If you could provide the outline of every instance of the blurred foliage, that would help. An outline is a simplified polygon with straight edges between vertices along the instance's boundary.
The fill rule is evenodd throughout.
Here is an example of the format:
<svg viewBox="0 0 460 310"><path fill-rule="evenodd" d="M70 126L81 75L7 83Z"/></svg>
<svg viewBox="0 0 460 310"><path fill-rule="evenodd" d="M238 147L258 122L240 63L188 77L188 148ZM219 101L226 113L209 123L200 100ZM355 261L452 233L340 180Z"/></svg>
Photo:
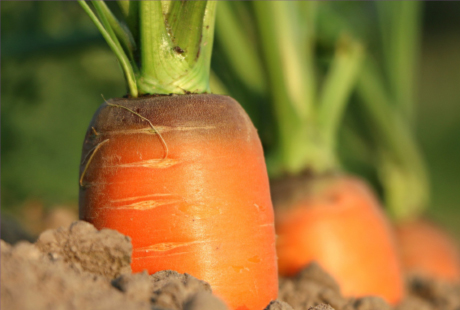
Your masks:
<svg viewBox="0 0 460 310"><path fill-rule="evenodd" d="M34 199L39 200L50 206L60 203L76 204L78 197L78 170L83 139L88 124L93 114L102 101L101 94L106 98L123 96L126 92L122 74L116 60L90 20L76 2L4 1L1 5L1 62L2 66L1 83L2 112L1 117L1 205L2 211L15 208L25 201ZM460 162L460 90L458 86L460 79L460 21L457 17L460 13L460 2L426 2L425 10L420 73L418 81L417 110L417 134L431 174L433 190L433 205L429 212L435 218L446 224L460 237L460 208L457 204L460 199ZM368 40L368 44L373 44L372 30L375 25L375 13L366 2L339 2L342 17L347 16ZM341 152L353 169L353 162L370 160L365 152L360 152L360 140L343 142L353 146L354 152ZM320 20L320 26L324 29L331 26L332 20ZM364 19L354 18L355 10L364 10ZM359 172L372 178L372 172L361 168ZM216 61L220 57L216 49Z"/></svg>
<svg viewBox="0 0 460 310"><path fill-rule="evenodd" d="M49 205L60 203L75 204L78 198L78 170L83 139L88 124L94 112L102 101L101 94L107 98L124 95L126 91L123 81L123 76L115 58L106 47L104 42L76 2L3 2L1 11L2 35L2 108L1 121L2 193L1 197L2 209L8 209L28 199L38 199Z"/></svg>

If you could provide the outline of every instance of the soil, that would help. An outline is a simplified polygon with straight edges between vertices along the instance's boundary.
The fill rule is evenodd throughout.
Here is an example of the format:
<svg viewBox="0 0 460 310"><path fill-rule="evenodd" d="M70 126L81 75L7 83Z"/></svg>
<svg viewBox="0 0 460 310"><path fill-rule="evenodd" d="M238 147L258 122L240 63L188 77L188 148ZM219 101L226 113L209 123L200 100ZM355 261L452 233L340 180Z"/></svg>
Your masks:
<svg viewBox="0 0 460 310"><path fill-rule="evenodd" d="M408 296L396 310L460 310L460 284L450 284L445 282L437 281L422 276L412 275L408 277L407 284Z"/></svg>
<svg viewBox="0 0 460 310"><path fill-rule="evenodd" d="M130 266L132 248L130 239L113 230L105 229L98 231L91 224L79 221L66 228L44 231L35 244L23 241L12 246L1 240L1 309L102 309L133 309L140 310L147 309L224 310L228 309L218 298L212 295L210 285L187 274L183 275L173 271L163 271L150 276L145 273L132 274Z"/></svg>
<svg viewBox="0 0 460 310"><path fill-rule="evenodd" d="M318 264L312 263L294 278L280 278L279 298L289 304L296 310L306 310L311 308L320 304L325 304L330 305L333 309L338 310L389 310L393 309L382 299L377 297L368 297L356 299L352 298L345 298L341 295L339 286L332 277L325 272Z"/></svg>
<svg viewBox="0 0 460 310"><path fill-rule="evenodd" d="M228 309L220 299L213 295L209 284L190 275L168 270L149 275L145 273L132 274L130 266L132 249L130 239L113 230L105 229L98 231L89 223L80 221L72 223L69 227L45 231L34 244L22 240L13 246L1 240L1 309L95 309L208 310L224 310ZM460 310L460 286L439 282L416 276L409 277L407 284L408 297L396 308L392 308L381 299L376 297L354 298L344 298L340 293L340 289L336 282L316 264L311 264L295 278L280 278L279 299L268 304L265 310L444 310Z"/></svg>

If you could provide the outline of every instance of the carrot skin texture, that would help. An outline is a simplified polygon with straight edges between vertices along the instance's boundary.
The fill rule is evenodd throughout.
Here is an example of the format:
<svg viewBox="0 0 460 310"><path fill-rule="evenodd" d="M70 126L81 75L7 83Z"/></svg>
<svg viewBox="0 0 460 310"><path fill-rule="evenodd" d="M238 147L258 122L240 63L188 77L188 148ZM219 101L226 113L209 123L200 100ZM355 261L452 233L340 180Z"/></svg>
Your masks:
<svg viewBox="0 0 460 310"><path fill-rule="evenodd" d="M278 285L275 246L274 218L262 148L256 131L247 115L237 102L229 97L213 95L184 95L110 100L111 104L124 106L148 119L163 138L168 149L168 156L159 136L144 119L125 109L105 104L97 111L89 127L83 148L82 158L85 159L98 144L108 139L97 151L89 164L83 160L79 173L88 165L80 191L80 218L92 223L98 228L111 228L131 237L133 245L132 272L139 272L145 269L150 273L168 269L185 272L210 283L214 292L225 300L231 309L262 309L277 296Z"/></svg>
<svg viewBox="0 0 460 310"><path fill-rule="evenodd" d="M290 276L294 275L310 262L316 261L337 280L344 296L353 297L360 297L370 295L380 296L390 303L395 304L401 300L404 293L401 269L394 241L390 227L378 203L365 183L355 178L343 176L309 181L314 184L302 198L298 199L290 206L278 206L275 201L275 225L278 236L277 247L279 270L281 275Z"/></svg>
<svg viewBox="0 0 460 310"><path fill-rule="evenodd" d="M396 230L398 245L404 270L407 274L417 274L448 282L456 283L460 282L460 253L453 240L443 230L427 220L418 219L408 222L404 222L397 225Z"/></svg>

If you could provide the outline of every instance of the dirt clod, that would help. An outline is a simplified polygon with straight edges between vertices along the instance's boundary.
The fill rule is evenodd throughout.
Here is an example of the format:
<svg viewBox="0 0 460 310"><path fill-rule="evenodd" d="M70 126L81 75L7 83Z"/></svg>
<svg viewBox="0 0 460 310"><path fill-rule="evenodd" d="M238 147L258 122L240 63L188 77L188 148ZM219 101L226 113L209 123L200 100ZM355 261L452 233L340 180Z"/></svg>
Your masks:
<svg viewBox="0 0 460 310"><path fill-rule="evenodd" d="M184 310L201 310L205 309L214 310L228 310L228 307L219 299L210 293L202 291L193 295L185 302L184 306Z"/></svg>
<svg viewBox="0 0 460 310"><path fill-rule="evenodd" d="M150 302L150 298L153 291L153 286L149 276L146 272L142 272L142 273L123 275L111 281L112 286L116 288L125 294L129 299L142 302Z"/></svg>
<svg viewBox="0 0 460 310"><path fill-rule="evenodd" d="M169 270L166 271L161 271L151 276L154 291L150 301L154 304L153 305L169 309L176 309L178 310L183 309L185 304L194 298L194 295L201 293L206 293L211 294L211 289L209 284L203 281L197 279L187 274L182 274Z"/></svg>
<svg viewBox="0 0 460 310"><path fill-rule="evenodd" d="M46 253L54 260L62 259L72 267L77 270L83 270L112 279L124 273L131 273L130 263L132 251L132 246L129 238L113 230L107 229L103 229L99 231L92 225L86 222L78 221L71 224L69 228L59 228L55 230L48 230L42 233L36 243L37 248Z"/></svg>
<svg viewBox="0 0 460 310"><path fill-rule="evenodd" d="M340 288L336 281L317 264L318 263L313 262L300 272L296 278L300 281L313 281L322 286L330 289L335 292L340 293Z"/></svg>
<svg viewBox="0 0 460 310"><path fill-rule="evenodd" d="M335 309L330 306L326 304L319 304L319 305L309 308L309 310L333 310Z"/></svg>
<svg viewBox="0 0 460 310"><path fill-rule="evenodd" d="M35 245L24 241L12 246L1 240L1 309L65 310L76 309L115 310L120 309L147 310L151 309L164 310L192 310L196 309L207 310L226 310L226 306L216 297L212 295L210 285L187 274L180 274L174 271L163 271L150 276L146 273L131 274L130 264L132 247L129 239L116 231L105 229L98 231L90 224L83 222L75 222L67 228L45 231Z"/></svg>
<svg viewBox="0 0 460 310"><path fill-rule="evenodd" d="M148 304L135 303L125 298L120 292L113 288L107 280L103 277L85 272L81 272L73 268L63 260L56 260L40 251L35 245L25 242L21 242L12 247L2 243L1 262L1 309L32 309L36 310L75 309L149 309Z"/></svg>
<svg viewBox="0 0 460 310"><path fill-rule="evenodd" d="M312 263L303 270L300 274L293 278L284 278L280 279L279 299L288 303L296 310L307 310L320 304L326 303L339 310L344 309L347 304L347 300L341 296L339 287L335 280L331 277L316 263Z"/></svg>
<svg viewBox="0 0 460 310"><path fill-rule="evenodd" d="M359 310L392 310L392 307L389 305L382 299L378 297L365 297L359 299L354 302L354 309Z"/></svg>
<svg viewBox="0 0 460 310"><path fill-rule="evenodd" d="M296 310L304 310L317 309L318 305L322 304L326 304L337 310L449 310L460 310L460 285L445 283L426 278L414 276L409 277L406 287L407 293L407 297L397 306L393 308L382 299L378 297L371 296L357 299L353 298L346 298L341 295L339 287L332 277L327 274L319 265L314 263L307 266L298 276L291 278L280 278L280 284L279 299L289 304Z"/></svg>
<svg viewBox="0 0 460 310"><path fill-rule="evenodd" d="M184 287L187 294L197 293L203 291L212 293L211 286L206 282L198 279L186 273L185 274L181 274L175 271L170 270L166 270L162 271L156 273L151 276L151 280L154 285L154 290L160 289L168 282L175 280L179 281Z"/></svg>
<svg viewBox="0 0 460 310"><path fill-rule="evenodd" d="M269 303L269 305L263 310L293 310L293 309L288 303L278 300L274 300Z"/></svg>
<svg viewBox="0 0 460 310"><path fill-rule="evenodd" d="M421 310L460 310L460 284L454 284L438 281L425 277L423 277L414 275L409 277L407 284L408 296L396 310L410 310L414 309Z"/></svg>

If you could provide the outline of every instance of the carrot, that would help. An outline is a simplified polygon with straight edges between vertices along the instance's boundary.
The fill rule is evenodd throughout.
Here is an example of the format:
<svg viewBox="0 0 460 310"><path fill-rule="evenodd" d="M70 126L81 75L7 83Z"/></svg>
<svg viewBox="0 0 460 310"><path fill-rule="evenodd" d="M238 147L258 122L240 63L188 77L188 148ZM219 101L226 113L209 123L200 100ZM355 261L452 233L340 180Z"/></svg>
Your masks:
<svg viewBox="0 0 460 310"><path fill-rule="evenodd" d="M339 35L333 51L329 51L327 60L318 61L316 42L316 20L330 20L325 16L318 16L323 2L302 1L255 1L248 4L254 7L245 9L244 5L230 2L226 5L234 8L227 11L229 16L217 24L218 41L222 45L221 49L231 64L227 66L238 74L236 81L250 81L252 76L264 76L267 80L263 84L246 82L247 98L256 97L266 90L265 99L269 102L274 122L268 128L269 133L262 136L267 156L267 164L272 184L272 194L275 211L275 227L278 235L277 244L279 271L281 275L292 276L314 260L337 279L345 295L356 297L375 294L392 303L397 303L403 297L403 282L396 249L387 221L371 191L364 183L342 173L337 154L336 146L343 113L356 82L361 62L365 52L362 44L354 37L343 33ZM247 63L255 58L259 63L249 68L258 74L250 74ZM237 24L229 28L219 27L224 20L227 24ZM237 50L230 48L232 44L246 47ZM267 132L267 126L257 123L263 132ZM256 33L259 40L251 40L251 33ZM238 25L239 20L246 21L245 27ZM262 55L258 58L252 54L261 51ZM247 111L258 111L256 106ZM226 79L228 74L222 74L222 79ZM316 65L320 63L328 66L320 67ZM234 94L240 94L241 90L237 89ZM248 98L245 106L252 103ZM218 14L226 13L221 9Z"/></svg>
<svg viewBox="0 0 460 310"><path fill-rule="evenodd" d="M332 176L313 180L308 177L298 178L289 185L283 184L275 184L272 190L275 204L275 225L278 236L277 247L279 269L280 275L293 276L309 263L316 261L336 279L344 296L358 297L368 295L380 296L394 305L401 300L403 289L401 279L401 271L398 259L395 253L395 247L390 226L378 202L369 188L362 180L348 176ZM301 187L304 192L295 199L278 198L276 191L285 190L287 185L297 192Z"/></svg>
<svg viewBox="0 0 460 310"><path fill-rule="evenodd" d="M409 274L418 274L449 282L460 282L460 253L451 237L439 227L427 220L418 219L410 221L399 223L396 228L397 238L404 270Z"/></svg>
<svg viewBox="0 0 460 310"><path fill-rule="evenodd" d="M141 69L136 69L138 62L131 63L135 80L130 86L131 98L112 99L105 102L96 113L88 128L83 146L80 174L80 218L92 223L98 228L112 228L130 237L133 245L132 270L137 273L146 270L150 273L168 269L190 274L210 283L214 293L221 297L231 309L262 309L277 296L278 284L275 245L274 221L267 174L261 144L255 129L246 113L236 101L226 96L203 94L209 91L209 62L211 53L213 21L215 2L172 2L147 1L131 4L140 14L140 38L136 45L140 47ZM103 20L110 20L99 7ZM90 15L91 9L82 3ZM96 1L95 9L102 3Z"/></svg>
<svg viewBox="0 0 460 310"><path fill-rule="evenodd" d="M452 240L438 227L423 218L423 212L430 205L430 182L427 169L413 131L415 99L415 75L417 71L418 47L421 36L421 10L422 2L401 2L385 3L376 3L377 12L381 17L381 38L384 49L383 68L369 58L358 82L358 93L363 109L366 122L373 125L365 130L372 133L372 139L366 143L372 147L387 207L395 223L398 245L405 273L416 273L446 281L460 281L459 253ZM402 25L400 31L393 31Z"/></svg>

